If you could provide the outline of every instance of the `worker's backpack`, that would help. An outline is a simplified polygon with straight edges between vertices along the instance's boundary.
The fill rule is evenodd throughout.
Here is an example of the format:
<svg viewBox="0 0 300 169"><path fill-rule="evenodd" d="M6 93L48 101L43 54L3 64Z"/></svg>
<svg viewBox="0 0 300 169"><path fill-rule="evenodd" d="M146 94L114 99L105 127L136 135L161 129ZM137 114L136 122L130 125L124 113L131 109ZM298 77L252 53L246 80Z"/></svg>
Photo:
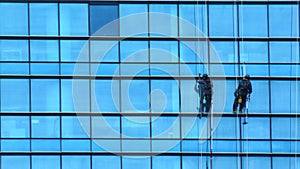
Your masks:
<svg viewBox="0 0 300 169"><path fill-rule="evenodd" d="M241 81L240 82L239 87L238 91L239 89L238 94L241 96L246 96L248 93L249 88L248 90L249 82L248 80L243 80Z"/></svg>

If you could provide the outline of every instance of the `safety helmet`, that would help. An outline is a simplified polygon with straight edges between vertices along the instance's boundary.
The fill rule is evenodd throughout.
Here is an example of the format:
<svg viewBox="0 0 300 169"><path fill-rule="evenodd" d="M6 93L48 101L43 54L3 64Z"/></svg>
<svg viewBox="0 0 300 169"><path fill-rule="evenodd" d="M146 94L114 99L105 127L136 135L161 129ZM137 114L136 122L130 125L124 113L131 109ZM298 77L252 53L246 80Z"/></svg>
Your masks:
<svg viewBox="0 0 300 169"><path fill-rule="evenodd" d="M250 75L248 74L247 74L243 77L249 80L250 79Z"/></svg>

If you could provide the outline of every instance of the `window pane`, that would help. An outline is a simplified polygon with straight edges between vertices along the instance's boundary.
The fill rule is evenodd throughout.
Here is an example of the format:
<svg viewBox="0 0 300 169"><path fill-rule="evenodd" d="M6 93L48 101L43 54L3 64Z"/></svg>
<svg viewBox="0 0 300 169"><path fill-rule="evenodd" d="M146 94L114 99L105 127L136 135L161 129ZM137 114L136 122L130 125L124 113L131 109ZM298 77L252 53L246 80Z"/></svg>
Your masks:
<svg viewBox="0 0 300 169"><path fill-rule="evenodd" d="M249 106L249 113L270 113L269 106L270 102L269 97L269 82L267 81L257 80L253 80L251 81L252 85L252 89L253 91L250 97ZM265 106L262 106L263 105Z"/></svg>
<svg viewBox="0 0 300 169"><path fill-rule="evenodd" d="M28 156L19 156L15 155L13 156L1 156L1 168L4 169L14 169L19 168L26 169L30 169L30 157Z"/></svg>
<svg viewBox="0 0 300 169"><path fill-rule="evenodd" d="M86 156L82 155L83 156L67 155L63 156L62 157L62 169L90 169L91 167L90 160L90 156Z"/></svg>
<svg viewBox="0 0 300 169"><path fill-rule="evenodd" d="M66 62L86 62L90 59L89 58L88 41L80 40L61 40L60 45L60 47L61 61Z"/></svg>
<svg viewBox="0 0 300 169"><path fill-rule="evenodd" d="M59 5L60 11L60 35L65 36L87 36L88 34L88 4L84 4L60 3L60 7Z"/></svg>
<svg viewBox="0 0 300 169"><path fill-rule="evenodd" d="M89 112L90 108L90 102L89 81L87 80L66 79L62 79L61 82L61 97L62 101L61 106L62 112Z"/></svg>
<svg viewBox="0 0 300 169"><path fill-rule="evenodd" d="M71 152L89 152L90 150L90 140L62 140L62 151Z"/></svg>
<svg viewBox="0 0 300 169"><path fill-rule="evenodd" d="M2 3L4 2L0 3L0 23L3 23L1 24L0 25L0 35L28 35L28 3Z"/></svg>
<svg viewBox="0 0 300 169"><path fill-rule="evenodd" d="M240 150L240 146L239 142L235 141L227 140L214 140L212 146L213 144L213 151L216 152L233 152L231 153L239 152Z"/></svg>
<svg viewBox="0 0 300 169"><path fill-rule="evenodd" d="M120 4L120 35L123 36L147 36L148 34L148 5L146 4Z"/></svg>
<svg viewBox="0 0 300 169"><path fill-rule="evenodd" d="M1 137L4 138L26 138L30 137L29 134L29 117L27 116L1 116Z"/></svg>
<svg viewBox="0 0 300 169"><path fill-rule="evenodd" d="M149 112L149 106L150 108L149 101L149 81L147 80L122 80L121 83L121 87L122 91L121 95L122 101L121 99L122 107L122 112Z"/></svg>
<svg viewBox="0 0 300 169"><path fill-rule="evenodd" d="M1 140L1 152L29 152L30 150L30 140L28 139L19 139L17 140L11 139L7 140Z"/></svg>
<svg viewBox="0 0 300 169"><path fill-rule="evenodd" d="M30 35L58 35L58 7L57 3L30 3L30 8L29 6L30 12Z"/></svg>
<svg viewBox="0 0 300 169"><path fill-rule="evenodd" d="M299 160L300 158L296 156L298 158L292 157L271 157L273 158L272 163L273 169L284 169L299 168L300 166L300 160Z"/></svg>
<svg viewBox="0 0 300 169"><path fill-rule="evenodd" d="M74 117L70 116L63 116L62 119L62 137L65 138L88 138L90 135L90 117L84 116L78 116Z"/></svg>
<svg viewBox="0 0 300 169"><path fill-rule="evenodd" d="M34 112L59 112L60 110L60 105L59 86L59 80L53 79L32 79L31 82L31 110Z"/></svg>
<svg viewBox="0 0 300 169"><path fill-rule="evenodd" d="M151 80L151 108L152 112L179 112L179 86L178 82L174 80Z"/></svg>
<svg viewBox="0 0 300 169"><path fill-rule="evenodd" d="M291 141L287 140L289 141L272 141L272 152L277 153L284 153L295 154L300 151L300 142L296 141Z"/></svg>
<svg viewBox="0 0 300 169"><path fill-rule="evenodd" d="M236 5L227 5L221 4L223 5L209 5L209 26L210 30L209 35L212 36L220 36L225 37L223 36L229 37L227 36L234 37L237 35L237 23L236 19L237 13Z"/></svg>
<svg viewBox="0 0 300 169"><path fill-rule="evenodd" d="M28 61L28 41L26 40L0 40L0 60L3 61Z"/></svg>
<svg viewBox="0 0 300 169"><path fill-rule="evenodd" d="M244 42L240 42L240 62L242 63L246 62L259 63L259 62L266 63L268 62L268 43L266 42L249 42L242 41Z"/></svg>
<svg viewBox="0 0 300 169"><path fill-rule="evenodd" d="M30 40L30 60L33 61L58 61L59 59L58 41L56 40Z"/></svg>
<svg viewBox="0 0 300 169"><path fill-rule="evenodd" d="M178 41L150 41L150 61L153 62L178 62Z"/></svg>
<svg viewBox="0 0 300 169"><path fill-rule="evenodd" d="M29 112L29 80L25 79L1 79L1 111L6 112Z"/></svg>
<svg viewBox="0 0 300 169"><path fill-rule="evenodd" d="M150 36L178 36L178 24L177 9L177 5L171 4L151 4L149 5L150 19Z"/></svg>
<svg viewBox="0 0 300 169"><path fill-rule="evenodd" d="M121 54L121 61L124 62L148 62L148 41L121 41L120 44L120 50L123 51L119 54Z"/></svg>
<svg viewBox="0 0 300 169"><path fill-rule="evenodd" d="M92 117L92 137L95 138L120 138L120 117L114 117L116 116L111 117L107 116L95 116L97 117ZM112 143L111 143L109 144L114 144Z"/></svg>
<svg viewBox="0 0 300 169"><path fill-rule="evenodd" d="M267 169L271 169L271 161L270 157L242 157L242 161L243 167L241 168L254 169L260 168Z"/></svg>
<svg viewBox="0 0 300 169"><path fill-rule="evenodd" d="M120 169L121 167L120 160L120 156L105 156L107 155L103 156L102 155L100 156L92 156L92 168L95 169L99 169L103 168L104 169ZM136 166L135 163L134 166ZM129 166L132 167L132 166L133 165ZM124 169L124 165L123 168Z"/></svg>
<svg viewBox="0 0 300 169"><path fill-rule="evenodd" d="M179 138L180 134L179 125L179 118L177 117L165 117L161 116L159 117L155 117L153 116L151 120L152 120L152 137L155 138Z"/></svg>
<svg viewBox="0 0 300 169"><path fill-rule="evenodd" d="M195 84L196 84L194 80L181 80L180 92L181 106L181 112L193 112L197 111L198 103L199 102L198 100L199 96L197 91L193 89L195 89Z"/></svg>
<svg viewBox="0 0 300 169"><path fill-rule="evenodd" d="M242 138L249 139L270 139L270 119L265 117L249 117L248 120L248 124L246 125L242 125ZM258 131L260 132L257 132Z"/></svg>
<svg viewBox="0 0 300 169"><path fill-rule="evenodd" d="M57 139L50 139L52 140L44 139L34 139L32 140L31 141L31 150L34 152L60 152L61 150L61 140Z"/></svg>
<svg viewBox="0 0 300 169"><path fill-rule="evenodd" d="M0 74L8 74L12 75L10 74L17 75L28 75L29 73L29 64L27 63L0 63Z"/></svg>
<svg viewBox="0 0 300 169"><path fill-rule="evenodd" d="M185 152L209 152L210 150L209 141L202 140L198 141L200 140L183 140L182 143L182 151ZM207 139L207 136L206 137Z"/></svg>
<svg viewBox="0 0 300 169"><path fill-rule="evenodd" d="M90 35L97 36L117 36L118 34L118 20L115 19L118 19L118 6L116 5L91 5L90 8Z"/></svg>
<svg viewBox="0 0 300 169"><path fill-rule="evenodd" d="M297 42L269 42L270 44L270 62L273 63L296 63L299 59L299 43Z"/></svg>
<svg viewBox="0 0 300 169"><path fill-rule="evenodd" d="M142 117L129 116L125 117L122 117L122 131L123 137L128 138L126 137L133 138L149 138L150 136L150 118L148 117Z"/></svg>
<svg viewBox="0 0 300 169"><path fill-rule="evenodd" d="M298 30L299 26L298 15L298 6L296 5L269 5L269 15L270 21L269 19L270 29L270 36L285 37L296 37L299 35Z"/></svg>
<svg viewBox="0 0 300 169"><path fill-rule="evenodd" d="M48 169L59 169L60 167L60 156L47 156L35 155L37 156L32 156L32 169L41 169L39 168Z"/></svg>
<svg viewBox="0 0 300 169"><path fill-rule="evenodd" d="M300 137L300 125L297 124L300 124L300 118L281 118L273 117L272 120L272 138L275 139L299 139Z"/></svg>
<svg viewBox="0 0 300 169"><path fill-rule="evenodd" d="M271 147L270 143L272 142L268 141L251 141L247 140L249 141L242 141L242 151L248 153L246 152L259 153L270 153L271 151Z"/></svg>
<svg viewBox="0 0 300 169"><path fill-rule="evenodd" d="M181 4L180 6L179 4L179 14L180 32L180 36L207 36L207 7L206 5L202 5L196 4L198 5Z"/></svg>
<svg viewBox="0 0 300 169"><path fill-rule="evenodd" d="M237 52L237 44L238 43L234 42L216 41L211 43L210 44L210 53L211 55L210 60L211 62L224 63L234 63L238 61ZM213 54L215 55L212 55Z"/></svg>
<svg viewBox="0 0 300 169"><path fill-rule="evenodd" d="M123 76L135 76L133 77L142 76L148 76L149 74L149 64L143 64L137 63L129 64L125 63L120 65L121 66L120 73ZM178 74L178 71L177 72Z"/></svg>
<svg viewBox="0 0 300 169"><path fill-rule="evenodd" d="M197 64L198 66L200 61L202 63L204 62L208 62L208 43L205 41L180 41L180 61L183 62L195 62L199 63Z"/></svg>
<svg viewBox="0 0 300 169"><path fill-rule="evenodd" d="M31 137L38 138L59 138L60 136L60 119L59 117L51 116L42 117L38 116L32 116L31 119Z"/></svg>
<svg viewBox="0 0 300 169"><path fill-rule="evenodd" d="M217 127L215 131L214 129L213 137L216 138L229 138L233 139L235 138L239 138L239 122L237 118L223 117L222 117L217 125Z"/></svg>
<svg viewBox="0 0 300 169"><path fill-rule="evenodd" d="M296 92L296 88L293 84L295 83L291 81L271 81L271 107L272 113L291 113L291 107L292 109L291 103L294 102L296 97L292 97L292 94L293 92L298 93ZM282 90L283 89L287 92L277 92Z"/></svg>
<svg viewBox="0 0 300 169"><path fill-rule="evenodd" d="M180 157L178 156L153 156L152 159L152 169L180 169Z"/></svg>
<svg viewBox="0 0 300 169"><path fill-rule="evenodd" d="M119 112L120 110L120 94L119 81L117 80L93 80L92 83L92 92L91 90L92 96L92 111L95 112Z"/></svg>
<svg viewBox="0 0 300 169"><path fill-rule="evenodd" d="M237 157L214 157L213 163L212 164L213 168L211 169L218 169L222 168L226 166L226 168L235 169L239 169L240 166L238 165L239 163L239 158ZM210 165L208 164L207 164L209 160L207 160L206 163L206 165Z"/></svg>
<svg viewBox="0 0 300 169"><path fill-rule="evenodd" d="M207 138L207 132L206 134L207 128L207 119L206 117L198 118L200 116L196 116L192 117L182 117L181 120L181 125L182 129L181 130L182 134L182 138Z"/></svg>
<svg viewBox="0 0 300 169"><path fill-rule="evenodd" d="M91 52L90 50L91 57L91 61L94 62L118 62L119 60L119 46L118 41L108 41L92 40L91 42L90 40L90 44ZM124 49L121 49L122 53L120 54L122 54ZM127 47L129 47L128 45Z"/></svg>
<svg viewBox="0 0 300 169"><path fill-rule="evenodd" d="M267 5L240 5L239 8L239 35L242 37L266 37L268 36L267 23L268 23L267 18Z"/></svg>
<svg viewBox="0 0 300 169"><path fill-rule="evenodd" d="M208 164L207 163L207 159L210 157L202 155L204 156L182 156L182 169L194 169L199 168L203 169L207 168Z"/></svg>
<svg viewBox="0 0 300 169"><path fill-rule="evenodd" d="M132 169L133 165L135 168L144 169L148 169L152 168L150 166L150 162L151 158L150 157L136 156L123 156L122 161L122 169Z"/></svg>
<svg viewBox="0 0 300 169"><path fill-rule="evenodd" d="M179 74L179 69L178 71L179 67L178 64L150 64L150 74L152 77L155 76L163 76L167 77L174 76L178 76Z"/></svg>
<svg viewBox="0 0 300 169"><path fill-rule="evenodd" d="M31 63L30 66L30 74L33 75L59 75L59 64L55 63Z"/></svg>

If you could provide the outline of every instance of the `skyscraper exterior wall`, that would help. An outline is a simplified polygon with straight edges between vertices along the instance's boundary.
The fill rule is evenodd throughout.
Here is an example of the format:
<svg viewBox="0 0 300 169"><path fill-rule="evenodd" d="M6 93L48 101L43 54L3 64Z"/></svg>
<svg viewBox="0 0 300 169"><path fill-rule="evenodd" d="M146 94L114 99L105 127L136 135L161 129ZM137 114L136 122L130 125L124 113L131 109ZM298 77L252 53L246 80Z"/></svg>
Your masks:
<svg viewBox="0 0 300 169"><path fill-rule="evenodd" d="M170 169L300 169L300 120L299 116L300 96L299 12L300 8L299 1L259 0L238 1L222 0L217 1L175 0L160 1L144 0L127 1L119 0L110 1L92 0L0 0L0 151L1 169ZM207 113L199 112L199 94L195 91L196 79L200 74L208 74L213 84L213 102L211 111ZM253 90L247 108L243 113L233 113L234 92L244 74L250 74Z"/></svg>

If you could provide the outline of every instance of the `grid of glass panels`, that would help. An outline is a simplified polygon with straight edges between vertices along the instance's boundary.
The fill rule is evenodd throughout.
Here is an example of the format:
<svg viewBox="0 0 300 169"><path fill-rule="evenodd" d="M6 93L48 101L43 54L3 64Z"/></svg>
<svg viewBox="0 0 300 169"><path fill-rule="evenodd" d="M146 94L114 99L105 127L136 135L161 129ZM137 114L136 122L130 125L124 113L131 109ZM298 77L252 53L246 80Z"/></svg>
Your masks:
<svg viewBox="0 0 300 169"><path fill-rule="evenodd" d="M115 169L122 168L169 169L212 168L262 168L266 169L293 168L300 168L299 147L299 86L299 4L294 2L247 3L229 2L202 2L189 1L177 3L164 2L150 3L136 1L128 3L74 2L0 2L0 27L0 65L1 157L1 169L16 168L36 169L41 168L61 169L102 168ZM214 112L218 115L212 119L210 115L197 116L198 96L194 90L195 78L199 73L207 73L212 77L214 85ZM242 125L245 115L232 115L233 94L239 79L246 72L252 76L253 93L249 105L248 125ZM213 127L213 132L208 129Z"/></svg>

